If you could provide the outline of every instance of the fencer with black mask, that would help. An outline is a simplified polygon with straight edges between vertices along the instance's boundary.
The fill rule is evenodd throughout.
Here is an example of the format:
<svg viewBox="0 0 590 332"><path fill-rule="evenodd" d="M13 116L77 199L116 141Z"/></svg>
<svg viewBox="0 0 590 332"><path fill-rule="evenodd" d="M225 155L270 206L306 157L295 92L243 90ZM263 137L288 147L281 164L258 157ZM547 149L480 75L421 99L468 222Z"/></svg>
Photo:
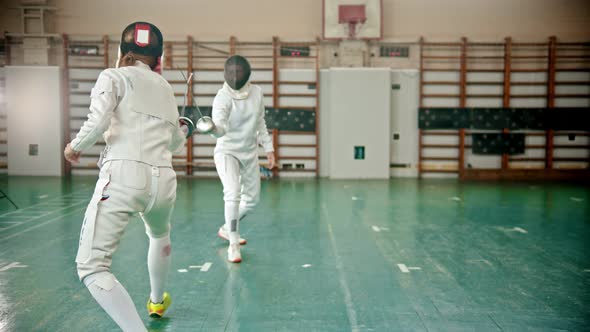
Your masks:
<svg viewBox="0 0 590 332"><path fill-rule="evenodd" d="M190 130L180 121L173 87L159 74L163 50L163 38L159 28L147 22L135 22L126 27L122 34L116 68L107 69L101 72L91 94L90 112L76 137L65 149L64 154L67 160L73 163L79 162L81 152L90 148L103 134L106 146L99 162L100 170L98 181L84 217L76 260L79 277L99 304L123 331L147 331L128 293L112 273L110 269L113 255L132 216L138 216L143 220L149 240L147 263L151 289L147 305L148 314L153 317L161 317L172 301L165 290L170 262L170 221L176 197L176 174L172 167L172 154L183 147Z"/></svg>
<svg viewBox="0 0 590 332"><path fill-rule="evenodd" d="M226 60L224 68L225 83L218 92L213 102L212 111L212 119L215 125L209 133L217 139L214 155L215 165L223 186L224 212L225 223L218 229L218 236L229 241L228 254L228 261L236 263L241 262L242 258L239 244L246 244L246 240L239 237L239 223L258 203L260 195L260 174L258 152L258 144L261 144L266 154L269 168L275 168L275 160L272 140L268 132L264 118L265 114L264 99L261 87L250 83L251 66L245 57L234 55Z"/></svg>

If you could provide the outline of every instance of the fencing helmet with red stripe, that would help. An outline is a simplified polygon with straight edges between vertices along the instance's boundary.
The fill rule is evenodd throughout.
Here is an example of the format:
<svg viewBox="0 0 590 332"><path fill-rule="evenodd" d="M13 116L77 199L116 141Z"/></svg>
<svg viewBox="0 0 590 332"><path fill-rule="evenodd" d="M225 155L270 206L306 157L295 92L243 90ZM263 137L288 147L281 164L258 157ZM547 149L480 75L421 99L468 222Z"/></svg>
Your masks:
<svg viewBox="0 0 590 332"><path fill-rule="evenodd" d="M162 34L156 26L147 22L135 22L128 25L123 31L118 52L119 52L116 67L119 68L119 59L123 56L130 52L141 55L156 57L156 64L152 66L152 70L161 73L161 69L163 60L163 45L164 43Z"/></svg>

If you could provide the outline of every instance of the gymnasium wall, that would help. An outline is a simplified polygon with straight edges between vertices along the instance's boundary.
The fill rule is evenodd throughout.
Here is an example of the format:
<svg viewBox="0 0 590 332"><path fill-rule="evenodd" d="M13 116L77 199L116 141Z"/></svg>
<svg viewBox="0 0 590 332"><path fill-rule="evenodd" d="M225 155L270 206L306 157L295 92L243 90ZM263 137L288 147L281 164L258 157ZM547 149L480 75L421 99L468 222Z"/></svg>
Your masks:
<svg viewBox="0 0 590 332"><path fill-rule="evenodd" d="M196 39L211 40L226 39L232 35L244 40L266 40L273 35L286 39L298 39L309 40L321 35L322 23L322 0L268 0L246 1L227 0L205 1L158 1L154 0L130 1L49 0L48 4L59 8L54 17L48 24L58 33L80 34L119 34L122 26L134 20L144 19L156 24L169 36L180 36L193 35ZM420 35L432 40L454 39L462 36L482 40L494 40L509 36L518 39L543 39L553 34L564 40L577 40L590 38L590 1L584 0L444 0L383 0L384 39L415 41ZM0 3L0 31L21 32L19 10L10 9L18 6L19 0L7 0Z"/></svg>

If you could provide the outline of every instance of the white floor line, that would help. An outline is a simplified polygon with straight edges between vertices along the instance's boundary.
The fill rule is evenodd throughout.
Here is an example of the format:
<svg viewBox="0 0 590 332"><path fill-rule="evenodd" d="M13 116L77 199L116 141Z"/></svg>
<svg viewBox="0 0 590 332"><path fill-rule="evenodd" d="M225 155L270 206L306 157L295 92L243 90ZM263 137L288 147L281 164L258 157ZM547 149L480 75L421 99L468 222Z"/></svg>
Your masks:
<svg viewBox="0 0 590 332"><path fill-rule="evenodd" d="M405 273L409 273L410 272L408 268L407 268L405 264L397 264L399 268L401 271L401 272Z"/></svg>
<svg viewBox="0 0 590 332"><path fill-rule="evenodd" d="M36 204L23 208L16 210L11 211L1 214L0 213L0 217L1 217L19 212L27 211L29 209L40 206L50 203L56 203L58 200L66 198L71 198L71 196L79 193L86 192L88 193L87 199L84 201L89 201L92 195L92 191L88 191L88 189L82 189L75 192L70 193L62 196L56 197L46 201L40 202ZM76 199L81 199L84 197L79 197Z"/></svg>
<svg viewBox="0 0 590 332"><path fill-rule="evenodd" d="M62 209L53 210L47 213L39 215L33 216L29 216L29 219L26 219L19 222L19 224L15 224L11 226L4 228L3 231L27 223L31 221L54 213L57 212L73 207L77 206L75 205L80 205L80 203L76 203L78 204L74 204L61 208Z"/></svg>
<svg viewBox="0 0 590 332"><path fill-rule="evenodd" d="M4 241L12 238L37 228L43 226L56 220L63 219L65 216L80 212L81 211L85 209L86 207L82 208L80 208L65 214L62 214L58 216L39 224L37 224L19 232L10 235L2 238L0 238L0 241Z"/></svg>
<svg viewBox="0 0 590 332"><path fill-rule="evenodd" d="M348 317L352 332L359 332L360 330L358 326L356 312L353 305L351 292L342 271L342 260L338 252L332 228L331 224L328 223L328 231L332 248L336 261L336 266L338 271L339 277L340 286L344 294L344 299L346 307ZM327 216L327 207L322 203L322 208Z"/></svg>

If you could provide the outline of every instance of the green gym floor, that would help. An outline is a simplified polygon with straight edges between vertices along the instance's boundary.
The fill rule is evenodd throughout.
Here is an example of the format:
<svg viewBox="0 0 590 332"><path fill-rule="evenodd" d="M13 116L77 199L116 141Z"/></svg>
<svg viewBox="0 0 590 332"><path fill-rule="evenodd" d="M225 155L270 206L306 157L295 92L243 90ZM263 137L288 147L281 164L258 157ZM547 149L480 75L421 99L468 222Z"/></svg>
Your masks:
<svg viewBox="0 0 590 332"><path fill-rule="evenodd" d="M168 288L174 302L163 320L149 319L144 308L149 292L146 262L147 238L139 218L130 224L114 259L112 271L128 290L150 331L543 331L590 331L590 187L574 184L512 183L463 183L456 180L397 179L385 181L284 180L263 182L261 204L241 225L242 235L249 241L242 251L244 260L240 265L226 262L226 244L215 235L223 219L221 184L215 179L179 178L177 206L172 229L173 259ZM116 327L77 279L74 261L83 214L96 178L79 176L66 181L58 178L8 177L0 175L0 188L20 207L17 211L6 198L0 200L0 331L117 331Z"/></svg>

